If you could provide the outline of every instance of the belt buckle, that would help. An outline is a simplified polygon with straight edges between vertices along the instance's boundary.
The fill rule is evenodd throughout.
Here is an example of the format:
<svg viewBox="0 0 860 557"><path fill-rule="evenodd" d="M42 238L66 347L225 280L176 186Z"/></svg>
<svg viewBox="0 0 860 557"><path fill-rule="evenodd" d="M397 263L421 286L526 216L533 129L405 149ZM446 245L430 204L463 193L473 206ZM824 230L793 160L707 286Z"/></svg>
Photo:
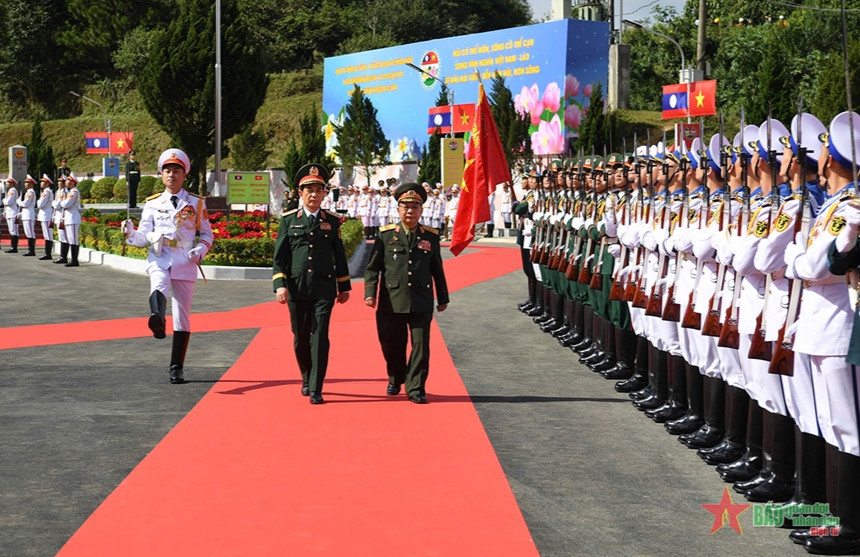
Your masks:
<svg viewBox="0 0 860 557"><path fill-rule="evenodd" d="M165 241L165 245L168 247L174 248L177 247L177 240L173 239L170 239Z"/></svg>

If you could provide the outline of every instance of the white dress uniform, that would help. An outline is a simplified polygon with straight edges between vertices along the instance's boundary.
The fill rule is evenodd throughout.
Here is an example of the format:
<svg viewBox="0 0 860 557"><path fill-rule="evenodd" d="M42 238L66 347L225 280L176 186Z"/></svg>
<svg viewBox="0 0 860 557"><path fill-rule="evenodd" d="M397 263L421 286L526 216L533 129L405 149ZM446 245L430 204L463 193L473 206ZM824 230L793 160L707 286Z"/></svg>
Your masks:
<svg viewBox="0 0 860 557"><path fill-rule="evenodd" d="M53 210L53 220L59 241L63 244L67 243L66 240L66 232L64 226L62 226L63 220L63 210L61 205L69 190L65 187L58 187L54 200L52 204Z"/></svg>
<svg viewBox="0 0 860 557"><path fill-rule="evenodd" d="M378 198L377 211L379 226L386 226L389 222L389 207L392 201L392 196L385 194L381 194Z"/></svg>
<svg viewBox="0 0 860 557"><path fill-rule="evenodd" d="M506 228L510 228L512 221L512 212L513 202L512 204L513 196L510 187L506 190L503 189L502 194L500 210L503 221Z"/></svg>
<svg viewBox="0 0 860 557"><path fill-rule="evenodd" d="M18 205L19 193L17 188L9 185L4 200L4 214L10 234L13 238L13 243L17 243L18 229Z"/></svg>
<svg viewBox="0 0 860 557"><path fill-rule="evenodd" d="M32 186L26 189L23 196L20 197L17 202L19 209L19 216L24 229L24 233L27 238L35 239L36 197L35 191Z"/></svg>
<svg viewBox="0 0 860 557"><path fill-rule="evenodd" d="M48 184L41 191L37 204L38 213L36 219L41 225L45 247L45 254L38 259L45 260L49 260L51 256L53 244L53 237L51 229L53 214L54 192ZM50 184L50 182L44 182L42 183Z"/></svg>
<svg viewBox="0 0 860 557"><path fill-rule="evenodd" d="M66 233L67 243L72 246L77 246L79 243L79 231L81 220L80 210L81 206L81 198L80 193L75 183L75 185L69 189L64 198L60 204L63 210L63 222Z"/></svg>
<svg viewBox="0 0 860 557"><path fill-rule="evenodd" d="M172 196L168 191L147 198L137 230L127 240L129 244L141 247L149 246L146 271L150 278L150 293L159 292L166 297L172 289L173 331L190 331L190 310L198 268L196 263L189 256L189 251L199 245L205 246L204 254L212 247L213 233L205 213L204 200L181 189L177 194L177 206L173 207ZM196 239L199 230L199 244Z"/></svg>

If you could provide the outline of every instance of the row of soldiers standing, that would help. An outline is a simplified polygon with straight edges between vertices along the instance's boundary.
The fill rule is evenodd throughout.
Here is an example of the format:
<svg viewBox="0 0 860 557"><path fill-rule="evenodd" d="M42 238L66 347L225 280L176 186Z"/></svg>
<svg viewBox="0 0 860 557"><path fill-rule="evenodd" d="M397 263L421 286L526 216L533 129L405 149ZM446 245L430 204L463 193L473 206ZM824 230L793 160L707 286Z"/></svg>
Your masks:
<svg viewBox="0 0 860 557"><path fill-rule="evenodd" d="M629 393L635 406L696 452L751 502L780 502L795 515L813 515L816 503L829 505L830 519L838 519L839 528L794 528L789 537L813 554L860 553L860 372L860 325L853 327L860 250L857 239L860 226L860 204L855 199L856 156L860 155L860 115L844 112L831 121L829 130L811 114L799 112L788 128L772 118L758 126L743 124L732 141L718 132L705 144L697 138L688 149L634 144L634 153L555 161L551 172L530 178L527 193L514 211L522 217L519 239L530 296L519 308L580 357L578 361L616 382L616 390Z"/></svg>
<svg viewBox="0 0 860 557"><path fill-rule="evenodd" d="M53 244L52 223L57 231L57 236L61 244L59 257L53 262L70 267L78 267L81 197L77 185L78 181L74 174L65 175L60 173L56 194L52 188L53 180L45 174L40 181L40 194L35 192L36 180L28 174L25 180L23 192L19 191L17 181L12 177L7 178L4 184L0 185L0 197L11 245L5 253L18 253L19 233L19 223L22 225L27 242L27 249L23 256L36 256L36 222L40 223L44 240L44 254L38 257L39 261L52 259Z"/></svg>

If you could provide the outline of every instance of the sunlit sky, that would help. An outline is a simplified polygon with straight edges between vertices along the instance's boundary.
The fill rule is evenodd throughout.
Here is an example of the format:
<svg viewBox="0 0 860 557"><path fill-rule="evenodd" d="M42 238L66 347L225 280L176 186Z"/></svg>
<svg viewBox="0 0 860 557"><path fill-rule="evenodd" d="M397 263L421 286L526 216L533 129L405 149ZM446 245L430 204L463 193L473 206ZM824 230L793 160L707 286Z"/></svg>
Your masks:
<svg viewBox="0 0 860 557"><path fill-rule="evenodd" d="M671 6L675 7L678 12L682 10L686 0L624 0L622 5L616 0L615 8L617 13L623 8L623 18L630 19L638 21L647 19L650 13L651 7L658 4L666 7ZM535 21L540 21L549 18L551 7L551 0L529 0Z"/></svg>

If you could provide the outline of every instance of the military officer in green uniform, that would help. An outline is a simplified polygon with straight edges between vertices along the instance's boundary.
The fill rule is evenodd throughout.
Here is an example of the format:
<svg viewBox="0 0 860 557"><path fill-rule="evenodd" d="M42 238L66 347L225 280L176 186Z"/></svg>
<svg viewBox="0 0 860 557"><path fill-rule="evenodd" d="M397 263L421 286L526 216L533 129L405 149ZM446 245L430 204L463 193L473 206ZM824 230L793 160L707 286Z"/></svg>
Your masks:
<svg viewBox="0 0 860 557"><path fill-rule="evenodd" d="M346 303L351 286L345 250L340 235L341 217L335 213L319 209L326 194L328 170L320 164L310 164L299 169L295 178L303 206L283 213L274 252L273 273L273 286L278 303L288 304L294 338L294 349L302 377L302 395L310 397L310 404L323 404L322 388L327 368L330 342L328 336L331 312L335 302Z"/></svg>
<svg viewBox="0 0 860 557"><path fill-rule="evenodd" d="M136 202L137 190L140 181L140 163L135 160L136 155L134 149L129 152L129 159L126 164L126 181L128 189L129 203L129 208L137 208Z"/></svg>
<svg viewBox="0 0 860 557"><path fill-rule="evenodd" d="M418 183L405 183L397 188L395 195L400 223L381 227L375 241L365 275L365 304L377 308L376 316L378 336L387 367L388 381L387 395L398 395L404 382L409 401L418 404L426 404L425 386L429 369L430 327L433 315L434 296L433 292L434 284L438 311L444 311L449 303L448 289L443 269L438 230L418 224L428 194ZM411 335L412 345L408 363L406 357L407 335Z"/></svg>

